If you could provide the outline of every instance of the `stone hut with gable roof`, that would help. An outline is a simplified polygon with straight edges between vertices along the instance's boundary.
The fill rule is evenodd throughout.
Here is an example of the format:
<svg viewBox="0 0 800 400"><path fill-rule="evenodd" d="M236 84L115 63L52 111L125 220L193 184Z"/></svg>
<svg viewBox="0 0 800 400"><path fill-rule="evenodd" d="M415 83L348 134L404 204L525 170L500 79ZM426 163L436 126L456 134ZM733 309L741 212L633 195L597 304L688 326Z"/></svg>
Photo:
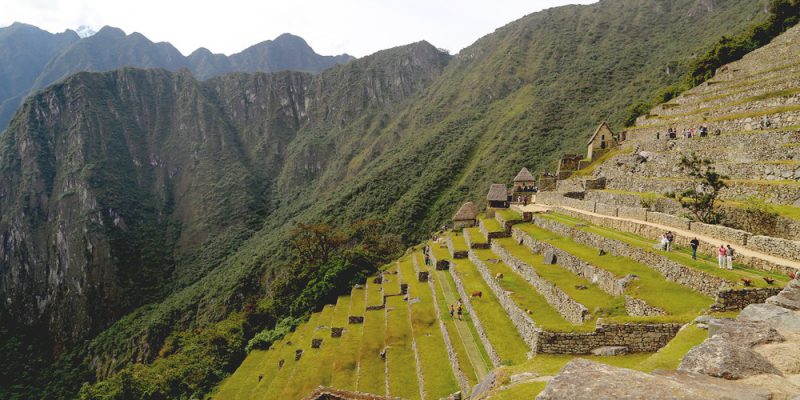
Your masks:
<svg viewBox="0 0 800 400"><path fill-rule="evenodd" d="M586 160L593 160L596 155L602 154L605 150L616 146L616 141L614 132L610 128L606 121L603 121L598 127L588 142L587 155Z"/></svg>
<svg viewBox="0 0 800 400"><path fill-rule="evenodd" d="M509 199L508 192L507 188L505 184L492 184L487 195L488 208L509 208Z"/></svg>
<svg viewBox="0 0 800 400"><path fill-rule="evenodd" d="M477 223L478 209L473 202L470 201L463 204L453 217L453 230L460 230L464 228L474 227Z"/></svg>
<svg viewBox="0 0 800 400"><path fill-rule="evenodd" d="M527 168L523 167L519 172L514 179L514 191L521 191L523 188L535 186L536 179L530 172Z"/></svg>

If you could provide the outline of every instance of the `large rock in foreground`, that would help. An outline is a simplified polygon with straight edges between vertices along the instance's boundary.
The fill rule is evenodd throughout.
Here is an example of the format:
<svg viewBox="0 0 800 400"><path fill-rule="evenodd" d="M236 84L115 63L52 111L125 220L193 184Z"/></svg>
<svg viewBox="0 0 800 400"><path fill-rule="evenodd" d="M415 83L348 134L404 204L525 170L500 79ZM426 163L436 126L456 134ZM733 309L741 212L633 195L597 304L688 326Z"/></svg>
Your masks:
<svg viewBox="0 0 800 400"><path fill-rule="evenodd" d="M770 391L695 373L681 372L669 372L661 374L651 374L602 364L582 359L574 359L568 363L556 377L551 380L545 389L536 399L540 400L573 399L577 400L586 399L601 400L632 399L662 400L689 399L726 400L739 399L744 400L771 399Z"/></svg>
<svg viewBox="0 0 800 400"><path fill-rule="evenodd" d="M776 329L796 333L800 333L800 316L793 312L785 308L771 304L751 304L742 310L737 319L741 321L763 321Z"/></svg>
<svg viewBox="0 0 800 400"><path fill-rule="evenodd" d="M699 373L721 378L734 380L756 375L767 374L783 375L780 371L764 357L749 348L717 336L706 341L690 350L683 359L678 369L679 371Z"/></svg>

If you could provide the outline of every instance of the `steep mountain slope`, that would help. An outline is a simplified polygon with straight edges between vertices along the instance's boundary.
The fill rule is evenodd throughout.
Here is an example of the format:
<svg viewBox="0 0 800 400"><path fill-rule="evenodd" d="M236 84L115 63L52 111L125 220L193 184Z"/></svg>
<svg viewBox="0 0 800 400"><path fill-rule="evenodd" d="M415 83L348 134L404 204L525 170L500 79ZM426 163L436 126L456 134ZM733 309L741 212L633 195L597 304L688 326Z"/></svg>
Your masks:
<svg viewBox="0 0 800 400"><path fill-rule="evenodd" d="M15 24L10 27L0 29L0 45L3 49L3 56L0 66L9 72L0 81L0 130L4 129L13 114L28 94L80 71L109 71L121 67L164 68L173 72L186 67L201 80L235 71L248 72L268 72L292 70L316 73L337 64L344 63L352 59L350 55L328 56L318 55L302 38L285 33L272 41L262 42L229 57L200 48L186 58L172 45L165 42L155 43L138 33L127 35L120 29L107 26L95 34L81 39L75 32L69 30L60 34L51 34L28 25Z"/></svg>
<svg viewBox="0 0 800 400"><path fill-rule="evenodd" d="M688 0L678 2L610 0L587 6L562 7L524 17L479 40L452 59L425 42L393 49L313 75L298 73L225 75L200 83L184 73L126 70L103 74L80 74L35 96L24 106L2 139L0 221L3 249L0 257L5 308L15 323L43 322L61 344L88 338L137 304L149 303L119 320L89 343L87 360L101 379L136 361L148 362L158 358L168 335L186 328L201 328L222 319L256 293L271 294L270 283L287 254L282 241L294 221L328 221L339 224L365 218L379 217L411 243L442 223L464 197L481 198L486 184L500 176L511 176L522 164L536 171L563 151L573 149L604 116L619 122L629 101L677 79L684 62L724 33L736 33L763 16L760 2L733 0L715 2ZM93 315L95 301L106 301L110 313ZM68 228L83 234L68 236L58 230Z"/></svg>

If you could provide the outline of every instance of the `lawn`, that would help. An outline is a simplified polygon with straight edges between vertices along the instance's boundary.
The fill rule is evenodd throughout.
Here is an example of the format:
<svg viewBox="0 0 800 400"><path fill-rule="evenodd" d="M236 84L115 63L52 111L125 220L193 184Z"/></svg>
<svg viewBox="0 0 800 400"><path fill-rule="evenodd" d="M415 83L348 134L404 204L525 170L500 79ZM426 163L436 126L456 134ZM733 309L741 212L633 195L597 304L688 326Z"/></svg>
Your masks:
<svg viewBox="0 0 800 400"><path fill-rule="evenodd" d="M504 275L503 279L499 282L501 287L508 292L511 299L518 305L521 310L532 310L531 319L539 326L545 329L555 331L575 331L590 332L594 330L594 321L589 321L581 325L574 325L564 319L562 315L548 303L542 295L532 286L489 250L475 251L477 256L486 264L492 275L500 273ZM488 260L499 260L492 263Z"/></svg>
<svg viewBox="0 0 800 400"><path fill-rule="evenodd" d="M468 251L469 249L462 232L450 232L448 235L451 240L452 240L453 244L454 251L458 252L461 251Z"/></svg>
<svg viewBox="0 0 800 400"><path fill-rule="evenodd" d="M284 347L281 351L281 355L278 360L284 360L284 365L278 370L277 365L270 367L277 369L274 377L268 384L268 388L265 384L267 380L267 375L265 374L264 379L257 385L252 397L257 398L279 398L284 389L294 373L295 367L300 363L295 360L295 350L300 349L304 350L303 357L307 356L310 348L310 339L314 329L318 322L320 313L314 313L305 324L301 325L291 340L291 344Z"/></svg>
<svg viewBox="0 0 800 400"><path fill-rule="evenodd" d="M365 311L364 316L363 332L359 354L359 373L357 390L378 395L384 395L386 390L385 373L385 364L379 355L384 346L385 316L384 310L375 310L373 311ZM376 284L369 280L366 285L367 295L367 304L374 305L382 303L381 284Z"/></svg>
<svg viewBox="0 0 800 400"><path fill-rule="evenodd" d="M329 328L332 322L335 306L331 305L325 305L319 316L317 324L311 327L312 332L309 339L304 343L298 343L305 351L301 359L297 362L292 375L289 379L281 395L281 398L290 399L300 399L309 393L326 380L329 380L330 370L326 368L314 368L318 365L329 365L325 360L325 352L331 353L333 349L338 348L337 343L331 341ZM310 343L312 339L322 339L323 342L320 348L315 349L311 347Z"/></svg>
<svg viewBox="0 0 800 400"><path fill-rule="evenodd" d="M647 372L658 370L675 370L684 356L691 348L700 344L708 337L708 331L697 327L695 324L687 324L668 344L657 352L641 362L636 368L637 369Z"/></svg>
<svg viewBox="0 0 800 400"><path fill-rule="evenodd" d="M356 388L358 357L363 331L363 324L348 324L346 322L342 325L345 329L340 341L339 349L332 363L332 367L331 386L347 390L355 390ZM354 289L351 292L348 315L365 315L365 289Z"/></svg>
<svg viewBox="0 0 800 400"><path fill-rule="evenodd" d="M495 211L496 215L498 215L506 221L521 220L522 220L523 217L521 213L515 210L509 209L500 209Z"/></svg>
<svg viewBox="0 0 800 400"><path fill-rule="evenodd" d="M480 320L488 338L503 363L516 364L525 360L529 349L521 337L498 300L479 274L475 266L469 260L454 260L455 268L450 271L461 280L467 294L477 291L482 292L482 297L469 299L476 314L474 317Z"/></svg>
<svg viewBox="0 0 800 400"><path fill-rule="evenodd" d="M401 261L400 266L403 282L409 284L409 298L419 298L418 302L410 305L410 319L414 338L416 342L426 397L435 399L442 398L459 390L458 384L451 368L447 368L450 364L446 346L442 334L434 305L433 295L428 284L418 280L413 265L411 257L417 257L416 252L410 257Z"/></svg>
<svg viewBox="0 0 800 400"><path fill-rule="evenodd" d="M386 328L384 336L387 351L386 356L388 375L389 395L410 399L416 399L420 398L419 384L416 371L416 357L412 346L413 336L411 330L408 305L402 296L394 296L386 298ZM392 276L391 281L383 283L389 293L400 293L400 283L396 276Z"/></svg>
<svg viewBox="0 0 800 400"><path fill-rule="evenodd" d="M488 232L504 232L505 230L500 224L497 220L494 219L484 218L481 221Z"/></svg>
<svg viewBox="0 0 800 400"><path fill-rule="evenodd" d="M546 265L542 255L534 254L525 246L521 245L511 238L504 238L495 241L513 256L530 265L537 274L563 291L571 298L583 305L597 317L620 315L625 315L624 298L612 296L602 290L598 286L558 265ZM587 289L579 289L575 286L585 286ZM475 251L480 256L481 252Z"/></svg>
<svg viewBox="0 0 800 400"><path fill-rule="evenodd" d="M674 316L685 316L689 319L693 316L701 314L713 303L712 299L679 284L667 280L656 271L642 264L627 258L608 254L603 256L598 255L597 249L579 244L568 238L563 237L530 224L521 224L516 227L538 240L550 244L590 264L608 271L620 278L630 274L636 275L640 278L627 286L625 293L633 297L641 299L653 306L657 307Z"/></svg>
<svg viewBox="0 0 800 400"><path fill-rule="evenodd" d="M466 230L470 238L471 243L476 244L474 243L480 244L487 243L487 241L483 234L478 227L475 227L471 228L466 228Z"/></svg>
<svg viewBox="0 0 800 400"><path fill-rule="evenodd" d="M576 218L560 214L551 214L541 214L542 218L548 219L608 238L626 243L651 253L660 255L685 266L702 271L729 281L742 289L741 278L751 278L755 287L766 287L770 286L762 278L766 276L774 279L779 282L787 282L789 278L784 275L751 268L740 263L735 263L734 270L730 270L718 268L716 258L706 254L698 254L697 260L692 260L690 248L675 245L672 252L666 252L655 248L658 242L635 234L598 226Z"/></svg>

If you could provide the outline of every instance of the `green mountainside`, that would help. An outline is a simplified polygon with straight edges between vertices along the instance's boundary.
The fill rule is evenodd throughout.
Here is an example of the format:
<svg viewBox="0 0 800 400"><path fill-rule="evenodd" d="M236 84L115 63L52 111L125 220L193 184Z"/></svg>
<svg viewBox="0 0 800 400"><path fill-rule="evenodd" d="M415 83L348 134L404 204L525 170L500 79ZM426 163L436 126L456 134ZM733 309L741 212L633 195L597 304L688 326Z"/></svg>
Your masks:
<svg viewBox="0 0 800 400"><path fill-rule="evenodd" d="M521 165L540 172L562 152L576 150L602 118L619 127L630 103L680 79L690 58L706 51L722 34L736 34L766 17L764 2L684 0L674 1L607 0L590 6L566 6L532 14L501 28L452 57L423 42L384 51L318 73L228 74L201 82L184 72L125 69L107 73L79 73L30 98L16 115L0 142L0 295L7 299L0 313L13 329L0 331L4 349L40 348L39 358L18 362L42 366L17 376L4 370L0 376L25 390L44 387L31 398L77 390L76 384L44 376L106 378L122 370L122 378L148 379L195 366L200 357L176 350L175 342L204 353L205 367L213 369L203 387L181 388L180 393L202 395L223 375L237 368L246 339L285 316L311 311L261 305L281 296L294 297L304 288L279 288L290 253L283 242L296 222L327 222L337 226L377 217L406 244L416 243L446 221L462 200L481 198L488 183L516 172ZM52 355L66 355L48 369ZM24 332L44 329L46 338Z"/></svg>

